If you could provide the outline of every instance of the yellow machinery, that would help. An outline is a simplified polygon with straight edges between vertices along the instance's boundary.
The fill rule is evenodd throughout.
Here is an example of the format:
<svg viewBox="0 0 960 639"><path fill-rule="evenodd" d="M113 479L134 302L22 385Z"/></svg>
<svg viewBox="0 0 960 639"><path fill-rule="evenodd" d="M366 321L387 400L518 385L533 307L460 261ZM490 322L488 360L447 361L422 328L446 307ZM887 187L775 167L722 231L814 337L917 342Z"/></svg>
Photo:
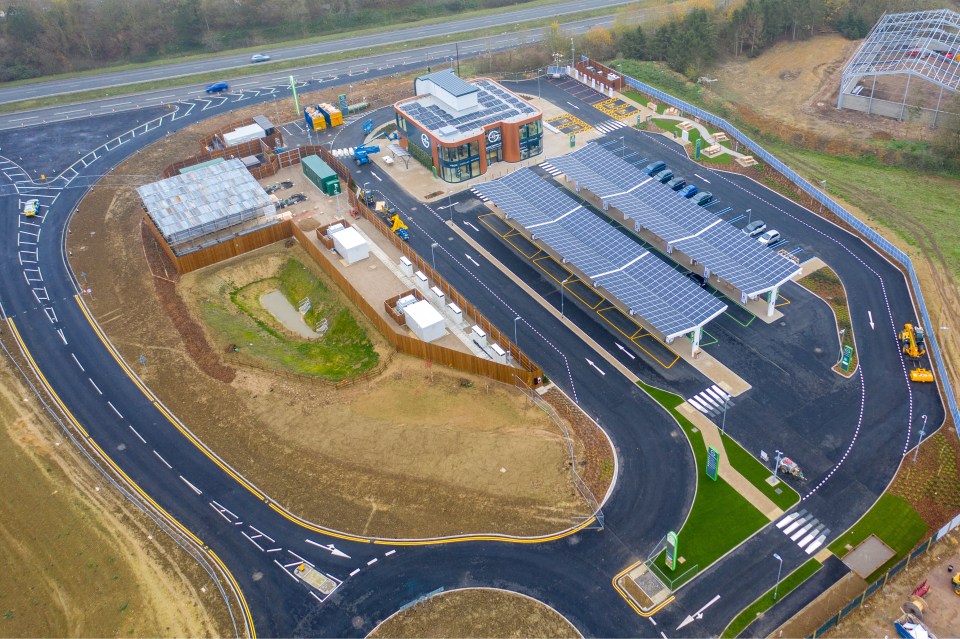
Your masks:
<svg viewBox="0 0 960 639"><path fill-rule="evenodd" d="M924 333L922 327L906 323L900 335L900 339L903 351L905 355L914 360L918 359L925 354L924 339ZM933 372L928 369L919 365L910 370L909 375L911 380L915 382L934 382Z"/></svg>
<svg viewBox="0 0 960 639"><path fill-rule="evenodd" d="M392 222L392 227L390 231L395 233L399 230L407 230L408 226L403 222L398 214L394 214L391 218L388 219L388 222Z"/></svg>

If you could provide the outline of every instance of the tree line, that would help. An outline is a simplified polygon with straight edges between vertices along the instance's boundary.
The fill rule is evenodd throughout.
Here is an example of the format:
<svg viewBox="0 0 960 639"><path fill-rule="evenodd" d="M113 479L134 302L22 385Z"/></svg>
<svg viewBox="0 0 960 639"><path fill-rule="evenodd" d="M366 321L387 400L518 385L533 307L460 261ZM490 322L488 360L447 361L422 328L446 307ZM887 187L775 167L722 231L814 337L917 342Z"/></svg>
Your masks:
<svg viewBox="0 0 960 639"><path fill-rule="evenodd" d="M260 45L353 29L358 29L454 14L464 11L520 4L523 0L13 0L0 5L0 82L192 53L213 52L231 48Z"/></svg>

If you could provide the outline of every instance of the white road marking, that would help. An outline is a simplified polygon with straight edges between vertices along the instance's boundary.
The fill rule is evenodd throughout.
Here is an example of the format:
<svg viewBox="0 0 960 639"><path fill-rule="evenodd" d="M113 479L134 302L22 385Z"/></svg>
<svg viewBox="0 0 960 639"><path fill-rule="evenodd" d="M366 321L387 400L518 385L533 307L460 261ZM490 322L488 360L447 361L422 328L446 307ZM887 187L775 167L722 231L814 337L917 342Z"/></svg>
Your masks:
<svg viewBox="0 0 960 639"><path fill-rule="evenodd" d="M172 466L155 450L153 450L153 452L157 457L159 459L169 468L167 469L172 469Z"/></svg>
<svg viewBox="0 0 960 639"><path fill-rule="evenodd" d="M109 400L107 403L116 414L123 420L123 416Z"/></svg>
<svg viewBox="0 0 960 639"><path fill-rule="evenodd" d="M374 558L367 562L368 567L369 566L377 562L378 560L378 558Z"/></svg>
<svg viewBox="0 0 960 639"><path fill-rule="evenodd" d="M694 173L694 176L700 179L708 184L710 184L710 181L703 177L698 174Z"/></svg>
<svg viewBox="0 0 960 639"><path fill-rule="evenodd" d="M375 172L371 170L370 173L371 175L377 179L377 180L382 182L382 178L379 177Z"/></svg>
<svg viewBox="0 0 960 639"><path fill-rule="evenodd" d="M132 425L128 425L128 426L133 433L140 439L142 443L146 443L145 439L136 431Z"/></svg>
<svg viewBox="0 0 960 639"><path fill-rule="evenodd" d="M395 550L391 550L387 552L386 551L385 556L390 556L394 554L395 554L396 551Z"/></svg>
<svg viewBox="0 0 960 639"><path fill-rule="evenodd" d="M465 255L466 259L478 267L480 266L470 255L466 254Z"/></svg>
<svg viewBox="0 0 960 639"><path fill-rule="evenodd" d="M74 360L76 364L81 370L83 372L85 372L85 370L76 357L75 354L71 353L71 356Z"/></svg>
<svg viewBox="0 0 960 639"><path fill-rule="evenodd" d="M589 359L585 358L587 363L598 372L603 376L605 376L605 372L598 367L594 362Z"/></svg>
<svg viewBox="0 0 960 639"><path fill-rule="evenodd" d="M92 379L88 377L88 380L100 396L104 394L102 392Z"/></svg>
<svg viewBox="0 0 960 639"><path fill-rule="evenodd" d="M567 104L568 104L574 108L578 110L580 110L580 108L572 103L568 101L567 100Z"/></svg>
<svg viewBox="0 0 960 639"><path fill-rule="evenodd" d="M350 576L354 576L361 571L360 570L358 567L357 569L356 569L349 573Z"/></svg>
<svg viewBox="0 0 960 639"><path fill-rule="evenodd" d="M62 329L58 329L57 332L62 341L63 341L64 345L68 345L68 343L65 337Z"/></svg>
<svg viewBox="0 0 960 639"><path fill-rule="evenodd" d="M197 487L187 480L181 475L179 475L179 478L185 483L198 495L202 494L202 491L199 489Z"/></svg>

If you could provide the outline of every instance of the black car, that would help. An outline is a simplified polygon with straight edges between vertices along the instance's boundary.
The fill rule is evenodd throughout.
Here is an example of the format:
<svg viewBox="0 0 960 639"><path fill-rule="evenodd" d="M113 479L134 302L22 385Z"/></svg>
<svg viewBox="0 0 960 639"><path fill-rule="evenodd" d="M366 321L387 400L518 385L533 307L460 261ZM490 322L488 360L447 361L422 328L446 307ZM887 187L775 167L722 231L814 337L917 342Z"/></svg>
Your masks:
<svg viewBox="0 0 960 639"><path fill-rule="evenodd" d="M667 186L674 191L678 191L684 187L686 183L684 178L677 177L667 182Z"/></svg>

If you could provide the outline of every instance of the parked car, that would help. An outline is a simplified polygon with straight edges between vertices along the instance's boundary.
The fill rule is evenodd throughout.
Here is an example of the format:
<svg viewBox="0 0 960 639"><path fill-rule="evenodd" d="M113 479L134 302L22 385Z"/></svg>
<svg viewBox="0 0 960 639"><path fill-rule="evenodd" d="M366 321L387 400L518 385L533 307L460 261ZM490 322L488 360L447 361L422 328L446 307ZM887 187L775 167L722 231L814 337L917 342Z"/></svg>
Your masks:
<svg viewBox="0 0 960 639"><path fill-rule="evenodd" d="M689 184L682 188L679 193L686 198L691 198L698 193L699 190L696 185Z"/></svg>
<svg viewBox="0 0 960 639"><path fill-rule="evenodd" d="M706 286L706 279L702 275L695 272L687 272L686 274L688 278L699 286L702 287Z"/></svg>
<svg viewBox="0 0 960 639"><path fill-rule="evenodd" d="M764 232L768 228L764 221L759 219L751 221L742 231L751 237L755 237L759 235Z"/></svg>
<svg viewBox="0 0 960 639"><path fill-rule="evenodd" d="M678 191L683 188L686 184L685 178L677 177L667 182L667 186L674 191Z"/></svg>
<svg viewBox="0 0 960 639"><path fill-rule="evenodd" d="M229 87L228 83L224 82L217 82L206 87L205 92L209 94L213 94L220 93L227 91Z"/></svg>
<svg viewBox="0 0 960 639"><path fill-rule="evenodd" d="M705 206L711 203L714 199L712 193L705 191L698 193L694 200L697 204L701 206Z"/></svg>
<svg viewBox="0 0 960 639"><path fill-rule="evenodd" d="M256 63L268 61L272 58L266 54L258 54L251 55L250 63Z"/></svg>
<svg viewBox="0 0 960 639"><path fill-rule="evenodd" d="M768 230L759 237L758 240L761 244L769 245L781 239L781 234L776 230Z"/></svg>
<svg viewBox="0 0 960 639"><path fill-rule="evenodd" d="M666 183L671 180L674 176L673 172L667 168L666 170L656 177L662 183Z"/></svg>
<svg viewBox="0 0 960 639"><path fill-rule="evenodd" d="M644 171L648 175L652 176L665 169L667 165L662 161L655 161L647 165Z"/></svg>

